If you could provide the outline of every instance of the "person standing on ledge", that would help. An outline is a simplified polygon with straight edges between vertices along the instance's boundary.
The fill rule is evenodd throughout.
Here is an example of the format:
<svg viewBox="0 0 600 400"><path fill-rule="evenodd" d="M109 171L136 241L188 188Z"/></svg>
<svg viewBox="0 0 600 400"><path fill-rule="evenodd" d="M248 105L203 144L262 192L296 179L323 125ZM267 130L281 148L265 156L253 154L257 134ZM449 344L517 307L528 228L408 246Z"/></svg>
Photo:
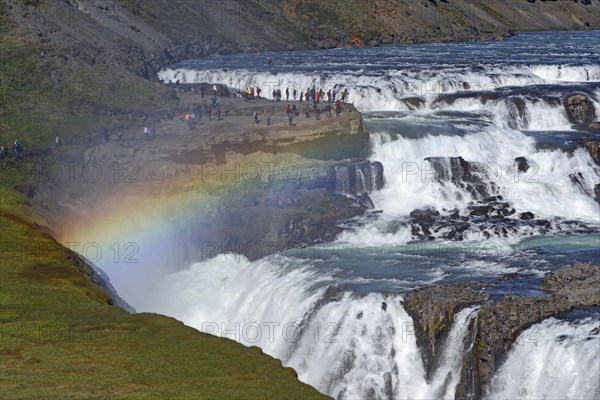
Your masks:
<svg viewBox="0 0 600 400"><path fill-rule="evenodd" d="M13 147L13 152L15 156L16 159L20 158L22 156L23 150L19 140L15 140Z"/></svg>
<svg viewBox="0 0 600 400"><path fill-rule="evenodd" d="M294 116L293 111L289 103L286 108L286 112L288 116L288 125L291 126L293 125L293 120Z"/></svg>
<svg viewBox="0 0 600 400"><path fill-rule="evenodd" d="M336 116L339 117L342 111L342 108L341 101L338 99L336 103Z"/></svg>
<svg viewBox="0 0 600 400"><path fill-rule="evenodd" d="M343 103L347 103L348 101L348 89L346 88L342 94L342 101Z"/></svg>
<svg viewBox="0 0 600 400"><path fill-rule="evenodd" d="M268 112L266 116L267 126L270 126L271 124L271 114L269 113Z"/></svg>
<svg viewBox="0 0 600 400"><path fill-rule="evenodd" d="M257 113L256 110L253 114L255 125L258 125L259 121L258 111Z"/></svg>

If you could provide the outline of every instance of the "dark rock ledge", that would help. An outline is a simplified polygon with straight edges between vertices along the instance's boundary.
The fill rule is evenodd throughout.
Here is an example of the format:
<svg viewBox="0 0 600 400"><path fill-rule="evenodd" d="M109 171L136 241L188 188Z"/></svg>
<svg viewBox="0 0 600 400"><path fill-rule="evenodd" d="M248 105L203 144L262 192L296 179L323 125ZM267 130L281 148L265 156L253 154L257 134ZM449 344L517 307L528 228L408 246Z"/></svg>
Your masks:
<svg viewBox="0 0 600 400"><path fill-rule="evenodd" d="M482 398L488 390L492 375L500 367L512 345L517 339L520 333L545 319L579 307L600 306L600 266L577 263L570 267L546 274L539 288L547 293L543 296L507 295L497 301L491 301L488 289L495 282L455 283L427 287L408 294L404 299L404 306L413 319L417 341L422 353L428 377L431 376L436 367L440 353L440 345L448 335L455 315L466 306L481 304L477 317L472 320L469 326L464 345L462 376L456 393L456 398ZM519 278L518 274L501 278L497 281Z"/></svg>

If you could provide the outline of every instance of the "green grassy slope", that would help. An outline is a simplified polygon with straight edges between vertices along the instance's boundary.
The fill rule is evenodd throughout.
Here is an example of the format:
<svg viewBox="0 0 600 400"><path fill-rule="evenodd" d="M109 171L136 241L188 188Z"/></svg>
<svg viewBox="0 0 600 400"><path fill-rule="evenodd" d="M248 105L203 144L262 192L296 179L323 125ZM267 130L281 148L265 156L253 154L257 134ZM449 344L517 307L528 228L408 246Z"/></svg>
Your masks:
<svg viewBox="0 0 600 400"><path fill-rule="evenodd" d="M43 230L44 224L28 207L26 197L5 187L0 187L0 258L0 399L86 398L227 399L310 399L325 398L313 389L297 380L293 371L282 367L281 362L265 355L257 348L248 348L230 340L202 334L171 318L150 314L131 315L116 307L109 305L107 296L91 282L91 270L80 257L64 248Z"/></svg>

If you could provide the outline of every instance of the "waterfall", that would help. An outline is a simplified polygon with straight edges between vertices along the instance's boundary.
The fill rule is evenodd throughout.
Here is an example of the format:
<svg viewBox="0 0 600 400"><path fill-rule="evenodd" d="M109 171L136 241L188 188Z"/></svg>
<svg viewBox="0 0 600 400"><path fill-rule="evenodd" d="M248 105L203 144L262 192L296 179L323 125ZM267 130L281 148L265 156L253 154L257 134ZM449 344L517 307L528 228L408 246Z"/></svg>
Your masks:
<svg viewBox="0 0 600 400"><path fill-rule="evenodd" d="M595 399L600 398L600 319L592 318L571 322L550 318L522 332L508 355L507 359L492 379L490 391L487 399Z"/></svg>
<svg viewBox="0 0 600 400"><path fill-rule="evenodd" d="M336 284L332 277L307 264L298 265L297 261L280 256L251 262L233 255L224 255L208 261L194 264L188 269L168 276L155 288L145 304L135 304L138 311L153 311L171 315L202 331L236 340L246 345L258 345L267 353L282 360L297 371L301 380L338 399L370 398L391 399L408 398L412 399L453 398L461 373L463 345L469 322L476 314L476 308L468 308L458 313L444 345L439 364L430 381L427 380L414 332L413 322L402 306L402 296L371 293L361 297Z"/></svg>

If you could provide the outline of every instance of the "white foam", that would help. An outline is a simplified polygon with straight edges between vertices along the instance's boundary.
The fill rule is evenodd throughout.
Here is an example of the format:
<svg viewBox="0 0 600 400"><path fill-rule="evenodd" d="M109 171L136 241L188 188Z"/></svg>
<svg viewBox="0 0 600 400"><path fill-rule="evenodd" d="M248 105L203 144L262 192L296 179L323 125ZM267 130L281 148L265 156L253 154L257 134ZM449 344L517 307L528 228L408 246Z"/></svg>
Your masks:
<svg viewBox="0 0 600 400"><path fill-rule="evenodd" d="M490 392L487 399L567 399L579 400L600 398L600 337L597 332L592 335L592 330L600 328L600 322L597 318L576 322L567 322L551 318L522 332L510 351L507 359L492 379Z"/></svg>
<svg viewBox="0 0 600 400"><path fill-rule="evenodd" d="M462 157L467 161L476 161L484 166L486 181L495 183L506 200L515 206L517 211L530 211L540 216L584 220L597 223L599 214L598 205L590 195L595 184L600 182L600 170L585 149L578 149L571 155L560 150L536 150L534 139L514 130L496 128L492 126L478 133L464 136L438 136L430 135L417 139L399 137L394 141L389 134L379 133L372 135L373 153L371 159L383 162L387 186L381 191L371 195L377 208L385 210L386 214L407 216L413 209L431 207L437 209L464 209L473 198L470 193L450 183L441 183L437 181L431 165L423 160L428 157ZM568 175L580 171L586 178L587 193L581 191ZM519 173L516 169L514 160L518 157L526 157L532 168L526 173Z"/></svg>
<svg viewBox="0 0 600 400"><path fill-rule="evenodd" d="M175 69L167 68L159 73L159 77L167 82L198 83L205 82L222 84L241 90L251 86L260 86L264 97L272 99L272 90L279 88L284 92L287 87L291 93L295 87L299 93L303 93L310 87L322 88L326 91L330 89L348 89L350 94L349 99L360 111L396 111L409 109L402 99L416 97L431 101L441 94L461 92L488 91L506 87L523 87L536 84L551 83L557 81L593 82L600 81L600 66L563 67L557 66L487 66L479 71L462 68L450 67L435 71L427 69L420 70L348 71L324 75L319 73L283 72L275 73L242 69L230 70L217 69L213 70Z"/></svg>
<svg viewBox="0 0 600 400"><path fill-rule="evenodd" d="M542 79L550 82L554 81L563 82L600 82L600 68L598 65L580 66L550 65L535 65L530 67L531 72Z"/></svg>
<svg viewBox="0 0 600 400"><path fill-rule="evenodd" d="M199 330L236 340L246 345L258 345L267 353L281 359L297 371L301 380L310 384L322 392L340 398L409 398L413 399L452 398L460 376L463 341L469 320L475 316L475 309L464 310L458 314L443 351L440 368L436 371L431 381L427 381L420 353L413 331L412 321L401 305L401 296L387 296L375 293L360 297L339 288L326 295L331 277L306 264L278 256L271 260L250 261L228 255L192 265L189 269L167 276L151 290L146 300L134 305L140 311L152 311L172 316Z"/></svg>

